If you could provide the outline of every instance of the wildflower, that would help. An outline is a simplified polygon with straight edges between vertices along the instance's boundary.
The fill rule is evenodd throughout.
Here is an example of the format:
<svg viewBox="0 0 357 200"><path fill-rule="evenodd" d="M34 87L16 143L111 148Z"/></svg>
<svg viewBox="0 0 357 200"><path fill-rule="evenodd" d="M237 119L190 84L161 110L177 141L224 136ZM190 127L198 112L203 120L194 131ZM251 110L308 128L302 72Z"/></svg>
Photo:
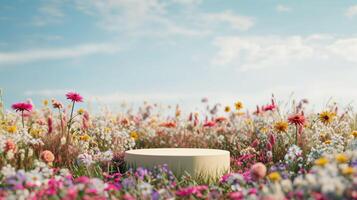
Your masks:
<svg viewBox="0 0 357 200"><path fill-rule="evenodd" d="M205 123L202 125L205 127L213 127L217 124L213 121L209 121Z"/></svg>
<svg viewBox="0 0 357 200"><path fill-rule="evenodd" d="M48 102L49 103L47 99L44 99L46 100L42 100L44 101L42 102L45 107L48 106Z"/></svg>
<svg viewBox="0 0 357 200"><path fill-rule="evenodd" d="M326 125L331 123L333 120L336 114L332 112L326 111L325 111L319 114L319 120Z"/></svg>
<svg viewBox="0 0 357 200"><path fill-rule="evenodd" d="M338 163L344 163L348 162L349 159L348 158L346 155L341 153L342 154L337 154L335 158Z"/></svg>
<svg viewBox="0 0 357 200"><path fill-rule="evenodd" d="M262 163L258 162L259 163L256 163L252 166L250 170L251 176L255 179L261 179L265 177L267 170L266 166Z"/></svg>
<svg viewBox="0 0 357 200"><path fill-rule="evenodd" d="M325 142L323 143L328 145L332 143L332 141L331 140L330 140L323 141Z"/></svg>
<svg viewBox="0 0 357 200"><path fill-rule="evenodd" d="M48 150L46 150L42 152L40 156L42 160L46 162L47 163L51 163L53 162L55 158L52 152Z"/></svg>
<svg viewBox="0 0 357 200"><path fill-rule="evenodd" d="M40 136L41 134L41 130L39 129L34 128L30 130L30 134L34 137L36 138Z"/></svg>
<svg viewBox="0 0 357 200"><path fill-rule="evenodd" d="M90 139L91 137L87 134L83 134L85 135L80 136L80 140L85 141L91 140Z"/></svg>
<svg viewBox="0 0 357 200"><path fill-rule="evenodd" d="M243 109L243 103L239 101L235 103L235 106L236 110L240 110Z"/></svg>
<svg viewBox="0 0 357 200"><path fill-rule="evenodd" d="M12 105L12 110L13 108L16 112L20 111L21 113L22 123L23 127L25 127L24 118L24 111L26 111L31 112L33 108L32 104L31 103L21 102L20 103L16 103Z"/></svg>
<svg viewBox="0 0 357 200"><path fill-rule="evenodd" d="M228 194L229 199L232 200L240 200L244 199L244 194L240 191L236 191L238 192L232 192Z"/></svg>
<svg viewBox="0 0 357 200"><path fill-rule="evenodd" d="M77 110L77 114L79 115L83 115L85 111L83 108L81 108Z"/></svg>
<svg viewBox="0 0 357 200"><path fill-rule="evenodd" d="M326 165L329 161L327 158L323 157L320 158L316 160L315 159L315 163L314 161L315 165L320 166L322 167Z"/></svg>
<svg viewBox="0 0 357 200"><path fill-rule="evenodd" d="M10 139L6 141L5 144L5 149L4 147L5 152L11 151L15 151L16 147L15 143L11 140Z"/></svg>
<svg viewBox="0 0 357 200"><path fill-rule="evenodd" d="M224 112L230 112L231 110L230 106L226 106L224 110L226 111Z"/></svg>
<svg viewBox="0 0 357 200"><path fill-rule="evenodd" d="M352 167L347 167L343 169L342 170L342 174L345 175L351 175L355 173L355 169Z"/></svg>
<svg viewBox="0 0 357 200"><path fill-rule="evenodd" d="M68 92L66 95L67 99L71 100L73 102L83 102L83 98L80 94L73 92Z"/></svg>
<svg viewBox="0 0 357 200"><path fill-rule="evenodd" d="M54 99L52 99L52 104L53 108L60 109L63 107L62 103Z"/></svg>
<svg viewBox="0 0 357 200"><path fill-rule="evenodd" d="M136 131L132 131L130 134L130 137L135 140L139 139L138 138L138 133Z"/></svg>
<svg viewBox="0 0 357 200"><path fill-rule="evenodd" d="M33 108L32 104L24 102L19 102L21 103L16 103L11 106L13 110L14 109L17 113L18 111L22 112L26 111L30 112Z"/></svg>
<svg viewBox="0 0 357 200"><path fill-rule="evenodd" d="M268 177L271 181L276 182L281 180L281 177L279 173L277 172L273 172L269 174Z"/></svg>
<svg viewBox="0 0 357 200"><path fill-rule="evenodd" d="M217 117L215 120L215 122L219 123L227 120L227 118L223 117Z"/></svg>
<svg viewBox="0 0 357 200"><path fill-rule="evenodd" d="M352 131L351 135L355 138L357 138L357 130L353 131Z"/></svg>
<svg viewBox="0 0 357 200"><path fill-rule="evenodd" d="M288 117L288 122L291 124L302 126L304 125L306 121L304 115L300 114L294 114Z"/></svg>
<svg viewBox="0 0 357 200"><path fill-rule="evenodd" d="M6 129L8 133L15 133L17 131L17 127L14 125L10 126L6 126L8 127Z"/></svg>
<svg viewBox="0 0 357 200"><path fill-rule="evenodd" d="M274 126L274 130L279 133L286 132L287 132L288 128L288 123L284 121L279 121L275 123Z"/></svg>
<svg viewBox="0 0 357 200"><path fill-rule="evenodd" d="M165 123L161 123L160 126L162 127L171 128L175 128L177 126L175 122L163 122Z"/></svg>
<svg viewBox="0 0 357 200"><path fill-rule="evenodd" d="M94 163L94 162L91 155L90 155L86 153L82 154L79 154L77 158L77 160L78 164L86 166L89 166Z"/></svg>

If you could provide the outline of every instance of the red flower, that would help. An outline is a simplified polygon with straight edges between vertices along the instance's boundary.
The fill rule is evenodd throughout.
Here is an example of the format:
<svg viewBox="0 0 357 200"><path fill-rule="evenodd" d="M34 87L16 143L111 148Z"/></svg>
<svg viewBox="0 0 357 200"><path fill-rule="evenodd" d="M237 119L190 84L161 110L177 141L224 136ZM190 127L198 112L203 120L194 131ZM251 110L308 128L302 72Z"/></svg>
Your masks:
<svg viewBox="0 0 357 200"><path fill-rule="evenodd" d="M205 123L202 125L205 127L213 127L217 124L213 121L209 121Z"/></svg>
<svg viewBox="0 0 357 200"><path fill-rule="evenodd" d="M262 110L265 111L272 111L278 107L275 105L275 101L272 99L272 103L265 106L262 106Z"/></svg>
<svg viewBox="0 0 357 200"><path fill-rule="evenodd" d="M304 115L300 114L294 114L288 117L288 122L291 124L302 126L304 125L306 121Z"/></svg>
<svg viewBox="0 0 357 200"><path fill-rule="evenodd" d="M162 127L171 128L175 128L176 127L176 123L174 122L163 122L165 123L161 123L160 126Z"/></svg>
<svg viewBox="0 0 357 200"><path fill-rule="evenodd" d="M16 103L12 105L12 110L13 108L16 112L21 111L21 112L26 111L30 112L33 108L32 104L24 102L19 102L21 103Z"/></svg>
<svg viewBox="0 0 357 200"><path fill-rule="evenodd" d="M215 120L215 122L219 123L227 120L227 118L223 117L217 117Z"/></svg>
<svg viewBox="0 0 357 200"><path fill-rule="evenodd" d="M73 102L83 102L83 97L79 95L81 94L79 94L74 92L70 92L66 94L67 99L71 100Z"/></svg>

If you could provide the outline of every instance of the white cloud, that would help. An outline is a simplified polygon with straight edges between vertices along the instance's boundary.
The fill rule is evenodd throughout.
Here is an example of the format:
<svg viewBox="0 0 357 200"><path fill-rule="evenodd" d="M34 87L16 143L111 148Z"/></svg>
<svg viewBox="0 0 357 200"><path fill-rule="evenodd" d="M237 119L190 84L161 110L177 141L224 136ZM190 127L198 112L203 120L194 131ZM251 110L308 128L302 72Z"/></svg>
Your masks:
<svg viewBox="0 0 357 200"><path fill-rule="evenodd" d="M217 13L203 14L203 18L208 22L212 23L213 22L219 23L224 22L229 24L232 28L240 30L247 30L251 28L254 24L254 22L252 18L244 16L241 16L237 15L230 11L223 11L225 12Z"/></svg>
<svg viewBox="0 0 357 200"><path fill-rule="evenodd" d="M64 2L60 0L47 0L49 1L45 1L38 9L39 14L33 18L33 25L38 26L44 26L50 24L57 23L61 23L65 15L62 9L63 5Z"/></svg>
<svg viewBox="0 0 357 200"><path fill-rule="evenodd" d="M43 89L41 90L28 90L23 93L27 96L35 96L46 97L50 97L63 96L70 91L74 91L70 89Z"/></svg>
<svg viewBox="0 0 357 200"><path fill-rule="evenodd" d="M228 27L240 30L247 30L255 24L252 18L238 15L230 11L226 11L214 13L207 13L195 8L202 2L199 0L172 0L168 1L150 0L146 1L136 0L107 0L103 1L87 0L77 0L77 8L85 13L99 17L99 25L103 28L110 31L117 31L126 33L131 36L135 35L164 36L171 35L194 36L202 36L221 28L221 24L228 24ZM184 6L176 6L178 4Z"/></svg>
<svg viewBox="0 0 357 200"><path fill-rule="evenodd" d="M233 65L243 71L247 70L277 67L285 67L298 65L307 66L312 63L317 64L321 64L327 61L332 61L341 64L351 62L357 63L357 38L341 38L325 35L313 35L311 36L288 36L284 37L274 36L237 37L221 37L216 39L214 43L219 49L219 50L211 62L215 65Z"/></svg>
<svg viewBox="0 0 357 200"><path fill-rule="evenodd" d="M357 5L352 5L354 6L350 6L346 11L345 14L346 16L351 18L357 15Z"/></svg>
<svg viewBox="0 0 357 200"><path fill-rule="evenodd" d="M0 52L0 66L8 64L24 63L37 61L44 60L53 60L73 58L77 58L93 54L106 53L112 53L118 51L119 47L115 44L98 43L100 44L85 44L76 46L60 48L38 49L34 49L25 51L13 52Z"/></svg>
<svg viewBox="0 0 357 200"><path fill-rule="evenodd" d="M285 5L282 5L280 4L276 6L276 10L279 12L287 12L291 11L291 8Z"/></svg>
<svg viewBox="0 0 357 200"><path fill-rule="evenodd" d="M180 4L186 6L195 6L203 2L201 1L203 0L171 0L175 3Z"/></svg>

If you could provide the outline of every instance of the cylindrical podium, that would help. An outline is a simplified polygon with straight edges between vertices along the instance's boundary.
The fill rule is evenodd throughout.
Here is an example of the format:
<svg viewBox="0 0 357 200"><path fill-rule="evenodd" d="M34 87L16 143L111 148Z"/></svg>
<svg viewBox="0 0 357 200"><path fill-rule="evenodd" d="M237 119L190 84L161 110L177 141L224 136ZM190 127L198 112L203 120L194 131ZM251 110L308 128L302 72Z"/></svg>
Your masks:
<svg viewBox="0 0 357 200"><path fill-rule="evenodd" d="M125 161L128 166L135 167L145 167L150 169L157 165L167 164L169 168L178 178L186 172L192 176L197 177L218 178L225 173L229 172L230 168L230 152L225 150L211 149L185 148L155 148L151 149L146 149L130 150L125 152Z"/></svg>

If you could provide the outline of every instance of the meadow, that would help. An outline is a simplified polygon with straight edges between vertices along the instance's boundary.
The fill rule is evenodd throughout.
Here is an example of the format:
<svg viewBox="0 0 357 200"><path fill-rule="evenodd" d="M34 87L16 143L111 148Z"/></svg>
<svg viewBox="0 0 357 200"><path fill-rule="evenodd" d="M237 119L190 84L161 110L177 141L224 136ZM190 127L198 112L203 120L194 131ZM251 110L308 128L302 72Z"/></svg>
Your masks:
<svg viewBox="0 0 357 200"><path fill-rule="evenodd" d="M138 109L126 108L124 112L114 113L107 110L95 115L82 108L85 99L79 93L70 92L66 94L67 102L60 102L54 99L44 100L42 104L36 107L30 100L11 104L12 111L6 111L1 102L0 123L0 199L123 199L127 200L142 199L230 199L234 200L247 199L279 200L292 199L357 199L357 115L351 107L341 108L338 104L331 102L318 112L308 110L309 102L305 99L280 104L273 96L267 104L258 106L253 110L246 109L244 102L238 101L228 105L210 104L207 99L201 99L205 112L189 112L184 115L179 104L165 110L155 104L143 103ZM134 169L128 168L124 161L124 152L129 149L152 148L164 147L207 148L229 150L231 157L231 171L216 180L209 180L205 177L193 178L188 174L177 178L166 165L162 165L150 170L139 167Z"/></svg>

